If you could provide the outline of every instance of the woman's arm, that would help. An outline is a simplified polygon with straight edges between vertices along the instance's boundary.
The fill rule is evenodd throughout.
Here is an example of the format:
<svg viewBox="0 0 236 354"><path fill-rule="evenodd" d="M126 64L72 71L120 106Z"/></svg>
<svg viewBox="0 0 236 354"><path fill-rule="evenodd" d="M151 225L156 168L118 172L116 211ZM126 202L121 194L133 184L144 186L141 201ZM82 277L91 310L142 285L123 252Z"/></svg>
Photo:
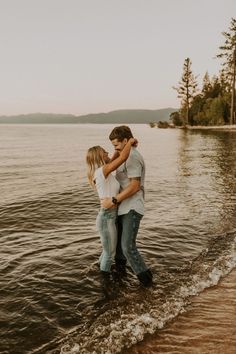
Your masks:
<svg viewBox="0 0 236 354"><path fill-rule="evenodd" d="M130 138L127 143L123 149L120 153L118 157L113 160L110 161L110 162L103 166L103 173L105 177L106 178L111 172L115 170L126 161L129 156L132 145L136 145L137 144L137 140L134 138ZM114 156L113 157L114 159Z"/></svg>
<svg viewBox="0 0 236 354"><path fill-rule="evenodd" d="M118 158L120 154L119 153L118 151L114 151L113 155L110 160L109 163L113 162L114 160Z"/></svg>

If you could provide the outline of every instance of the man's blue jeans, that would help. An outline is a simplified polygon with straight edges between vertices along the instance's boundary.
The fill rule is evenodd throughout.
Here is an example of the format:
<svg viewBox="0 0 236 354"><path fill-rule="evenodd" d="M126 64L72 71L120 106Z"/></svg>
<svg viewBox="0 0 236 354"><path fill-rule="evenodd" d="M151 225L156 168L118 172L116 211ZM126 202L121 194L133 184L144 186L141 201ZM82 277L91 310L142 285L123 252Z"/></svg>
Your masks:
<svg viewBox="0 0 236 354"><path fill-rule="evenodd" d="M125 264L127 261L136 275L143 272L147 271L147 267L142 257L137 249L136 244L136 239L141 219L142 219L142 215L138 213L134 210L131 210L126 214L118 216L117 223L118 235L118 239L115 259L117 264Z"/></svg>
<svg viewBox="0 0 236 354"><path fill-rule="evenodd" d="M96 223L97 229L99 232L103 249L102 254L100 258L100 269L106 272L110 272L112 263L115 257L117 242L117 228L116 224L117 216L117 209L107 209L101 208L97 216Z"/></svg>

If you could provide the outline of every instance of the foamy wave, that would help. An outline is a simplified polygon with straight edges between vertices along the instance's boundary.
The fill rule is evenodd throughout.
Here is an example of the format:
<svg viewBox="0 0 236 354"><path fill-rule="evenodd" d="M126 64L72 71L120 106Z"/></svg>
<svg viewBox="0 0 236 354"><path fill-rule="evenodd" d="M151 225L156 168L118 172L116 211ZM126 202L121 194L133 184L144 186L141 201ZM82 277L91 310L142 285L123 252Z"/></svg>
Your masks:
<svg viewBox="0 0 236 354"><path fill-rule="evenodd" d="M142 340L147 333L151 334L162 328L172 319L185 310L188 301L190 297L198 294L207 288L217 284L221 278L229 273L232 269L236 267L236 254L235 250L236 238L234 238L233 242L227 252L211 263L202 262L197 266L198 272L191 275L185 285L180 285L161 305L155 302L155 296L153 296L154 301L148 304L150 309L148 312L146 306L143 307L143 313L137 314L137 306L130 309L129 313L122 313L118 319L112 319L112 313L109 317L109 321L105 321L103 317L99 317L86 331L75 338L61 348L61 354L115 354L121 352L122 349L127 348ZM206 248L205 255L209 251Z"/></svg>
<svg viewBox="0 0 236 354"><path fill-rule="evenodd" d="M192 296L196 295L201 292L205 289L212 286L217 285L220 279L228 274L232 269L236 267L236 250L235 252L236 237L235 237L232 245L229 251L229 255L224 255L214 262L213 267L211 264L207 272L206 264L202 264L202 268L205 268L204 276L201 274L194 274L192 277L193 284L189 286L181 286L180 291L183 297Z"/></svg>

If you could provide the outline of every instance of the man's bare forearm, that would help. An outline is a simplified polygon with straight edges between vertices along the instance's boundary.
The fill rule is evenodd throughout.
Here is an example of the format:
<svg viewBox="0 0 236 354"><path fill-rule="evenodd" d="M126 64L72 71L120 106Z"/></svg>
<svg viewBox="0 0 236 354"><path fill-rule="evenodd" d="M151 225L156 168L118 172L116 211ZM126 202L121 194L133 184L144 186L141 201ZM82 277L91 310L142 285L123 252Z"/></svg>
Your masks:
<svg viewBox="0 0 236 354"><path fill-rule="evenodd" d="M121 192L115 196L114 195L115 199L116 197L117 203L119 203L135 194L136 193L140 190L140 179L133 179L129 182L131 183ZM114 207L114 203L112 202L112 198L105 198L101 200L101 206L104 208L109 208Z"/></svg>

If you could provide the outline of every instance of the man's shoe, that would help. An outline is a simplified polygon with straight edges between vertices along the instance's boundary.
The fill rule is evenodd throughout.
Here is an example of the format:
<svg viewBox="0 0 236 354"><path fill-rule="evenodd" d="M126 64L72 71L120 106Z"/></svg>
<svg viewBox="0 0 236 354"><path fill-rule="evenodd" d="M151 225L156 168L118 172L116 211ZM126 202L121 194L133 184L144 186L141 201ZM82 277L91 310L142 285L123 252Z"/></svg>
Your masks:
<svg viewBox="0 0 236 354"><path fill-rule="evenodd" d="M151 278L153 278L153 275L150 269L149 269L146 271Z"/></svg>
<svg viewBox="0 0 236 354"><path fill-rule="evenodd" d="M141 284L145 287L149 287L153 285L153 279L152 281L153 276L150 270L150 269L147 270L138 274L137 276Z"/></svg>
<svg viewBox="0 0 236 354"><path fill-rule="evenodd" d="M103 288L105 293L109 292L109 290L111 286L111 273L109 272L104 271L100 271L101 284Z"/></svg>

